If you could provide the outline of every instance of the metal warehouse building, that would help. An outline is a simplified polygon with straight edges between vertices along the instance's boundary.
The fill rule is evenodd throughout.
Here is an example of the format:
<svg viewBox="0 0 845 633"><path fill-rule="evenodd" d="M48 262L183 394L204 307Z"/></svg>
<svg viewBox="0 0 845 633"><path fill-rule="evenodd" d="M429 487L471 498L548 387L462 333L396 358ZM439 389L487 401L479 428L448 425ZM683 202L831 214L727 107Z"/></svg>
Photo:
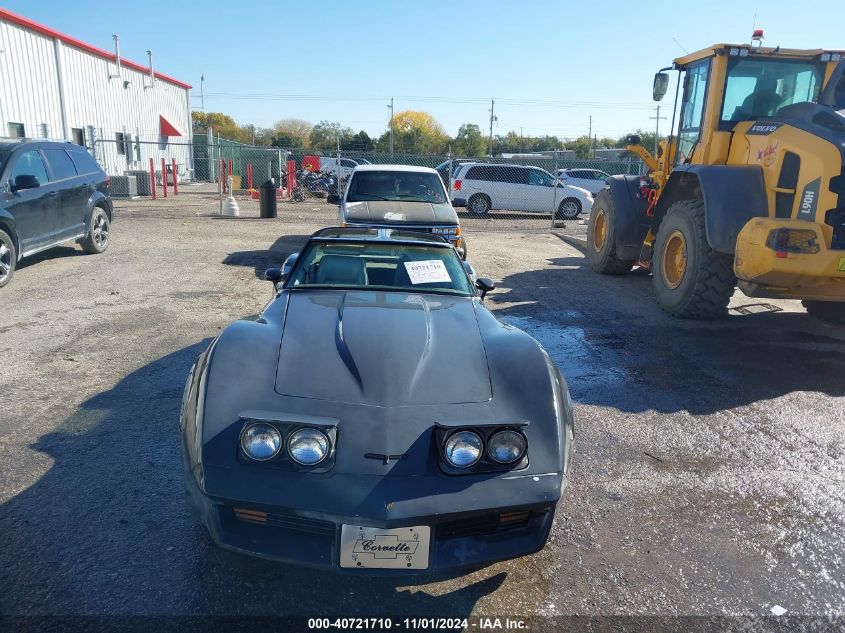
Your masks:
<svg viewBox="0 0 845 633"><path fill-rule="evenodd" d="M193 172L190 94L190 85L152 70L152 54L147 67L119 57L119 41L115 35L115 52L105 51L1 8L0 10L0 136L66 139L87 147L109 174L121 175L130 170L149 170L149 159L154 158L160 172L160 159L175 160L181 177L190 179Z"/></svg>

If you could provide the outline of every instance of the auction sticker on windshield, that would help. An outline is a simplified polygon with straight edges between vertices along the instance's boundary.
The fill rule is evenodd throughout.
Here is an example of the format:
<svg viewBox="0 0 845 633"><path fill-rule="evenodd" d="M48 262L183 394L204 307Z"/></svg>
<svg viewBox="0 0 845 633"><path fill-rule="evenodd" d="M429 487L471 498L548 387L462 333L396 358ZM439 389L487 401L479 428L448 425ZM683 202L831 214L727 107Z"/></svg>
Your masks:
<svg viewBox="0 0 845 633"><path fill-rule="evenodd" d="M410 279L411 283L415 285L425 283L451 282L451 279L445 266L443 260L425 260L423 261L404 262L405 267Z"/></svg>
<svg viewBox="0 0 845 633"><path fill-rule="evenodd" d="M389 529L348 525L343 524L341 529L340 566L346 568L427 569L429 564L430 526L418 526Z"/></svg>

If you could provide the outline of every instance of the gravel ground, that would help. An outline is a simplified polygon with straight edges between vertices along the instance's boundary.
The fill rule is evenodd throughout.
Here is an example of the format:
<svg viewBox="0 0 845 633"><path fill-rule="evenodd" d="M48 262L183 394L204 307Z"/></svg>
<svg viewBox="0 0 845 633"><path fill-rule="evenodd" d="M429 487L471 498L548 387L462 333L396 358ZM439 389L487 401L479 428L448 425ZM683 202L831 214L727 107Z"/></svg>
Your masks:
<svg viewBox="0 0 845 633"><path fill-rule="evenodd" d="M541 553L455 578L360 581L332 574L295 569L219 551L189 518L183 499L177 440L177 416L185 375L196 356L230 320L257 313L271 296L259 273L297 248L309 233L333 221L336 210L321 204L280 205L280 220L258 220L254 203L244 201L241 219L218 219L207 202L181 195L179 202L119 203L108 253L92 257L69 245L26 260L0 298L0 469L0 614L224 614L517 616L534 620L557 615L768 615L777 604L791 615L845 615L845 572L843 566L845 491L845 420L843 416L845 330L808 317L796 303L734 297L730 318L709 324L672 321L655 307L648 275L636 272L622 279L590 273L580 250L561 237L585 234L578 222L557 231L490 231L474 220L464 225L478 274L494 277L499 287L486 300L499 318L525 329L546 347L567 376L576 405L577 445L571 487L559 508L550 543Z"/></svg>

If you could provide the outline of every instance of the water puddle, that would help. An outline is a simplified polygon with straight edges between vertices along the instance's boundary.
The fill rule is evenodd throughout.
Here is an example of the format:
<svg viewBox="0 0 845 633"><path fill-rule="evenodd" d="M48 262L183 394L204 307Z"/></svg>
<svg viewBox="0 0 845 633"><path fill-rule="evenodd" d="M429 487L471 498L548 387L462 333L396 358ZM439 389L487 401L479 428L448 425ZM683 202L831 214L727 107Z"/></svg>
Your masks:
<svg viewBox="0 0 845 633"><path fill-rule="evenodd" d="M574 396L584 392L616 386L630 378L620 351L624 348L625 343L622 338L612 334L589 332L582 327L565 324L573 318L565 314L556 314L553 322L536 318L511 316L503 317L502 321L524 331L537 340L547 351L555 363L564 375Z"/></svg>

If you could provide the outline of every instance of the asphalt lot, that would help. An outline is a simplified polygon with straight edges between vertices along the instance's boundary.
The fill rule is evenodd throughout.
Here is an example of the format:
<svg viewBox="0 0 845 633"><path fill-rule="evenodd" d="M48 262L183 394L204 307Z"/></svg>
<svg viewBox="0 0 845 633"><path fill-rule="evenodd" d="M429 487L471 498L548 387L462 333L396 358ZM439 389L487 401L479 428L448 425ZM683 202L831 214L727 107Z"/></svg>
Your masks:
<svg viewBox="0 0 845 633"><path fill-rule="evenodd" d="M367 580L286 567L217 550L199 527L192 524L184 503L177 440L177 415L187 370L212 336L233 319L259 312L271 294L259 273L299 247L306 235L334 219L333 209L309 204L281 205L279 220L259 220L246 204L242 219L212 218L209 205L160 201L154 205L120 204L108 253L94 257L71 245L26 260L0 299L0 569L0 614L230 614L499 616L606 615L768 615L775 604L798 614L845 615L845 355L845 330L808 317L797 303L753 300L736 294L729 319L708 324L673 321L656 308L647 274L603 278L590 272L580 251L550 231L467 231L475 269L499 283L486 302L499 318L523 328L543 343L567 376L576 405L577 447L569 492L559 508L550 544L540 553L452 579ZM560 234L583 234L585 227L572 223Z"/></svg>

